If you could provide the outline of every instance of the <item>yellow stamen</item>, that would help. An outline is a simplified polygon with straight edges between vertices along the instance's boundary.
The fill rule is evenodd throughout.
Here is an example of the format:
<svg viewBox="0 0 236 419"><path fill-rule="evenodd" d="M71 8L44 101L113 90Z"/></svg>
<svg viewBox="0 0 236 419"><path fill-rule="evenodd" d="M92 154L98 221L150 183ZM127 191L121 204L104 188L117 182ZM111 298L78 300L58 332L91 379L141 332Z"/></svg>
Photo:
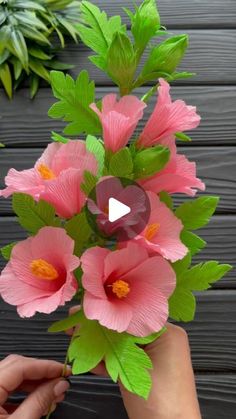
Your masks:
<svg viewBox="0 0 236 419"><path fill-rule="evenodd" d="M105 207L103 212L107 215L109 214L109 209L108 205Z"/></svg>
<svg viewBox="0 0 236 419"><path fill-rule="evenodd" d="M122 298L126 297L129 293L130 292L130 288L129 284L125 281L121 280L116 280L112 285L112 290L114 294L116 294L117 297L121 299Z"/></svg>
<svg viewBox="0 0 236 419"><path fill-rule="evenodd" d="M148 225L145 232L145 238L149 241L151 241L154 236L155 236L158 231L160 227L160 224L156 223L155 223Z"/></svg>
<svg viewBox="0 0 236 419"><path fill-rule="evenodd" d="M40 175L44 180L48 180L55 179L56 177L56 176L52 170L50 168L43 164L39 165L37 169Z"/></svg>
<svg viewBox="0 0 236 419"><path fill-rule="evenodd" d="M30 267L32 274L39 278L50 281L54 280L59 277L57 270L55 269L53 265L42 259L35 259L30 263Z"/></svg>

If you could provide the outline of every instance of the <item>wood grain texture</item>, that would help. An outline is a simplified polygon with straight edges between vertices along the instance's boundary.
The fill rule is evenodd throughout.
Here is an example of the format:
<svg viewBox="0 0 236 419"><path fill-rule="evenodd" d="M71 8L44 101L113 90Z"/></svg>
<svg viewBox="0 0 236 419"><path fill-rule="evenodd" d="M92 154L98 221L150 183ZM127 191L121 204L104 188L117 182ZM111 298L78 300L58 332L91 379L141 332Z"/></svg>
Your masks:
<svg viewBox="0 0 236 419"><path fill-rule="evenodd" d="M1 91L0 96L0 140L10 147L19 146L37 147L47 144L50 140L50 133L52 130L61 131L64 125L62 121L53 120L47 116L48 108L57 100L52 96L51 89L40 89L36 99L32 102L29 98L29 92L26 88L17 92L14 97L14 102L9 101ZM236 86L175 86L172 87L172 92L174 99L182 98L187 104L196 105L199 112L202 118L199 128L190 133L193 139L192 143L187 144L188 146L201 145L236 145L236 120L234 111L236 102ZM156 101L156 96L153 96L145 112L144 118L140 121L138 132L140 132L146 122L152 111ZM96 89L96 97L99 99L106 94L115 91L112 87L100 87ZM141 88L136 91L140 98L148 90L145 88Z"/></svg>
<svg viewBox="0 0 236 419"><path fill-rule="evenodd" d="M206 261L211 259L220 261L222 263L229 263L236 267L235 255L236 253L236 215L230 216L214 216L208 226L197 232L208 242L207 246L199 255L195 257L194 262L198 263ZM14 217L0 217L0 247L12 242L21 240L26 237L26 233L19 225ZM215 288L236 288L236 272L234 268L225 278L215 284ZM5 262L0 256L0 272L3 267Z"/></svg>
<svg viewBox="0 0 236 419"><path fill-rule="evenodd" d="M236 11L236 5L234 0L225 0L223 8L221 0L213 0L209 1L203 0L194 0L190 2L187 0L158 0L158 7L160 12L162 24L171 27L181 27L210 28L214 27L221 28L228 28L235 27ZM106 0L97 0L92 2L97 5L108 13L109 17L115 14L120 14L126 23L128 23L127 16L121 8L125 6L133 10L133 0L118 0L114 1ZM141 0L139 0L134 3L141 4Z"/></svg>
<svg viewBox="0 0 236 419"><path fill-rule="evenodd" d="M179 152L187 155L190 160L197 162L198 176L206 182L206 192L203 194L212 195L218 195L221 197L217 211L230 213L236 211L236 189L235 174L236 148L230 147L217 147L213 148L209 147L181 147ZM44 149L6 149L0 150L0 188L4 188L4 178L10 168L13 167L18 170L28 169L33 166L36 160ZM6 200L2 198L0 200L0 214L11 214L10 200ZM176 198L177 205L184 200L189 199L179 194Z"/></svg>
<svg viewBox="0 0 236 419"><path fill-rule="evenodd" d="M236 291L230 290L212 290L202 293L198 293L197 298L197 310L195 320L190 323L182 325L188 332L191 346L193 364L196 371L236 372ZM63 334L48 334L47 329L53 321L66 317L69 306L64 307L55 312L50 315L37 315L33 318L24 320L18 317L15 308L1 301L0 306L0 358L4 357L9 353L17 353L35 357L50 358L62 361L64 359L69 338Z"/></svg>
<svg viewBox="0 0 236 419"><path fill-rule="evenodd" d="M193 30L185 29L181 31L177 30L170 31L174 34L186 33L190 35L190 45L185 57L180 65L179 70L188 71L198 73L195 77L181 81L181 84L193 85L194 84L236 84L236 74L234 70L236 65L236 30ZM73 76L77 76L80 71L85 68L89 71L91 78L95 80L97 85L112 85L111 80L106 74L97 69L88 59L92 52L81 43L77 45L73 44L69 44L66 49L59 54L60 59L68 62L72 62L75 66L71 73Z"/></svg>

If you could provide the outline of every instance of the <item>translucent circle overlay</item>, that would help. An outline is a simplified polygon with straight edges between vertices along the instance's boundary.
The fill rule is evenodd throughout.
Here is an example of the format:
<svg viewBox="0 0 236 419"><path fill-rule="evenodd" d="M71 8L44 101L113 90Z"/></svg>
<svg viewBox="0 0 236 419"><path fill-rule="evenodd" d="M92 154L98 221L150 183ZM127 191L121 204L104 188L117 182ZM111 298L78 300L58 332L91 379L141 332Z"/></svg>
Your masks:
<svg viewBox="0 0 236 419"><path fill-rule="evenodd" d="M111 240L124 241L132 239L141 233L146 227L148 223L150 215L150 204L148 196L141 186L129 179L125 178L109 176L101 179L89 194L86 206L86 213L87 219L93 231L102 238ZM109 221L109 198L113 198L130 208L130 213L113 222Z"/></svg>

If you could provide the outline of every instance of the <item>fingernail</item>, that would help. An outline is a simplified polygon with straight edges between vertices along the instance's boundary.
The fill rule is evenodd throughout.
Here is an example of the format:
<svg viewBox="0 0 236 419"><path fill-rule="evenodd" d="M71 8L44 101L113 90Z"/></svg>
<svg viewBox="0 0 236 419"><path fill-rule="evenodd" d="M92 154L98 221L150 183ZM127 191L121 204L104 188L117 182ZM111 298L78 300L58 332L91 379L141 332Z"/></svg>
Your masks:
<svg viewBox="0 0 236 419"><path fill-rule="evenodd" d="M63 394L68 390L70 386L69 382L65 380L60 380L62 381L58 382L54 388L54 393L56 397L57 397Z"/></svg>

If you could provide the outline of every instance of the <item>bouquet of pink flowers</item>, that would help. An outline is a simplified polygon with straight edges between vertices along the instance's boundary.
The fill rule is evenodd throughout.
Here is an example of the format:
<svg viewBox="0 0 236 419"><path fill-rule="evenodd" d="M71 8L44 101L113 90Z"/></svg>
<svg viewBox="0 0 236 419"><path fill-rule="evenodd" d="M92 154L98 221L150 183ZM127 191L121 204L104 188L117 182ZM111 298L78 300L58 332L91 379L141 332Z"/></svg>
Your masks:
<svg viewBox="0 0 236 419"><path fill-rule="evenodd" d="M189 77L189 73L175 71L187 47L188 40L186 35L173 36L158 43L155 38L165 35L154 0L145 0L133 13L127 9L131 24L130 33L117 15L109 19L105 13L87 1L81 1L81 22L77 26L82 41L97 53L89 58L96 66L109 75L119 89L119 96L115 93L107 94L100 100L95 99L95 86L86 71L82 71L76 80L61 72L51 71L51 82L54 95L58 100L49 110L49 117L62 119L68 123L63 136L53 132L52 141L31 169L20 171L10 169L5 179L6 188L0 192L2 198L12 196L13 207L19 222L30 235L25 241L9 244L0 250L8 262L0 276L0 294L6 302L16 306L20 317L31 317L37 312L49 314L74 298L82 306L78 312L52 325L49 331L59 332L74 328L66 359L73 363L73 374L87 373L103 361L112 380L120 380L128 390L147 399L151 388L151 380L148 370L152 368L151 361L142 347L164 333L168 317L177 321L190 321L194 318L196 302L193 292L207 289L232 267L212 261L191 266L192 257L205 247L205 241L192 232L206 225L217 207L218 198L204 195L199 198L186 201L176 208L171 195L178 193L194 196L198 190L205 191L205 185L196 175L196 164L177 152L176 140L191 141L183 132L196 128L201 121L195 107L187 105L184 101L171 99L169 81ZM135 131L146 109L151 113L146 125ZM158 94L154 110L148 109L147 103L153 94ZM86 136L85 141L71 138L82 134ZM139 88L137 96L130 93Z"/></svg>

